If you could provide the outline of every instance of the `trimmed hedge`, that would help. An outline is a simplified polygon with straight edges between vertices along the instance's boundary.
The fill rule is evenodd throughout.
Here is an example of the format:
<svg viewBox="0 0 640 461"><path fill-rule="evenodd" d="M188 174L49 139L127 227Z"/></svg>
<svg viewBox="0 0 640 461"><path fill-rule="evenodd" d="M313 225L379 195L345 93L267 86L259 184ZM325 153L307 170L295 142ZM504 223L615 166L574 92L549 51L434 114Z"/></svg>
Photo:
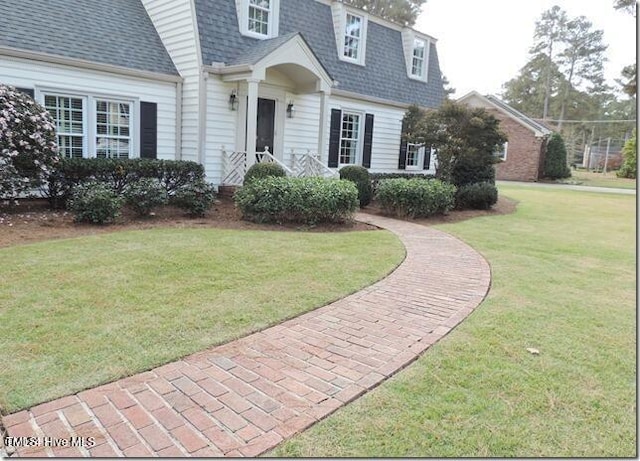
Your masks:
<svg viewBox="0 0 640 461"><path fill-rule="evenodd" d="M459 188L456 193L456 207L459 209L472 209L487 210L497 203L498 197L498 190L491 182L480 182L478 183L469 184Z"/></svg>
<svg viewBox="0 0 640 461"><path fill-rule="evenodd" d="M234 199L236 204L243 214L243 219L261 223L266 222L292 222L310 225L325 222L336 222L341 223L351 220L358 207L358 192L356 186L350 181L346 181L313 177L309 178L269 177L251 181L236 192Z"/></svg>
<svg viewBox="0 0 640 461"><path fill-rule="evenodd" d="M345 166L339 170L340 179L349 180L357 185L359 202L361 207L367 206L371 201L373 194L372 181L369 173L367 169L361 166L352 165L350 166Z"/></svg>
<svg viewBox="0 0 640 461"><path fill-rule="evenodd" d="M69 204L69 208L72 212L76 222L87 222L95 224L101 224L112 222L119 216L123 201L110 187L103 183L93 181L81 184L74 188Z"/></svg>
<svg viewBox="0 0 640 461"><path fill-rule="evenodd" d="M139 159L116 159L93 158L89 159L64 159L60 161L56 168L49 176L45 193L51 205L56 208L65 207L73 189L84 182L93 181L103 182L111 187L115 193L119 195L123 193L127 186L142 178L152 178L157 180L169 196L174 195L177 189L183 186L199 180L205 180L204 167L196 162L186 161Z"/></svg>
<svg viewBox="0 0 640 461"><path fill-rule="evenodd" d="M176 191L172 201L173 204L186 211L191 217L200 217L204 216L207 210L211 208L216 197L216 193L214 187L210 184L203 180L199 180L180 186Z"/></svg>
<svg viewBox="0 0 640 461"><path fill-rule="evenodd" d="M385 212L396 216L416 218L427 217L448 212L454 207L456 187L451 184L435 179L426 180L417 178L411 179L397 178L380 180L379 184L376 199Z"/></svg>
<svg viewBox="0 0 640 461"><path fill-rule="evenodd" d="M397 179L401 178L406 179L435 179L435 176L426 174L418 173L369 173L372 181L373 195L377 193L378 186L380 181L384 179Z"/></svg>
<svg viewBox="0 0 640 461"><path fill-rule="evenodd" d="M153 208L165 205L169 202L166 190L162 186L157 179L149 178L141 178L136 181L129 184L124 192L126 204L140 216L148 216Z"/></svg>
<svg viewBox="0 0 640 461"><path fill-rule="evenodd" d="M244 178L244 183L246 184L255 179L269 177L286 177L286 172L279 164L275 163L267 162L269 163L257 163L251 166L247 171Z"/></svg>

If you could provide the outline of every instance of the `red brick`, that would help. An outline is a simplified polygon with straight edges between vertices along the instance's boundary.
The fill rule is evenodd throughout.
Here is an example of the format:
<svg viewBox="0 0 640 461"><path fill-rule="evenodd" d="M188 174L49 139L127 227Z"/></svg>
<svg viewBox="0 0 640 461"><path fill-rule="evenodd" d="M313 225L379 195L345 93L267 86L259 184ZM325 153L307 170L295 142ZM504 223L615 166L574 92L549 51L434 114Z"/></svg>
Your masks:
<svg viewBox="0 0 640 461"><path fill-rule="evenodd" d="M82 453L79 448L73 447L65 447L55 446L51 447L54 457L61 458L77 458L82 457Z"/></svg>
<svg viewBox="0 0 640 461"><path fill-rule="evenodd" d="M99 420L101 424L105 427L109 427L119 423L123 420L121 417L111 405L112 404L107 404L97 407L92 410Z"/></svg>
<svg viewBox="0 0 640 461"><path fill-rule="evenodd" d="M157 378L148 382L148 386L155 390L158 394L163 395L175 391L175 387L170 384L166 379L162 378Z"/></svg>
<svg viewBox="0 0 640 461"><path fill-rule="evenodd" d="M350 402L364 393L367 390L355 384L345 388L333 396L335 399L339 400L344 403Z"/></svg>
<svg viewBox="0 0 640 461"><path fill-rule="evenodd" d="M257 374L242 367L237 366L229 370L230 373L245 382L251 383L259 378Z"/></svg>
<svg viewBox="0 0 640 461"><path fill-rule="evenodd" d="M277 409L281 406L278 402L267 396L258 393L254 393L247 396L248 400L266 412L269 413Z"/></svg>
<svg viewBox="0 0 640 461"><path fill-rule="evenodd" d="M14 437L31 437L36 435L36 434L29 421L25 422L16 424L11 427L7 428L7 435Z"/></svg>
<svg viewBox="0 0 640 461"><path fill-rule="evenodd" d="M211 378L207 378L198 382L199 386L214 397L217 397L229 391L224 386L220 384L215 380Z"/></svg>
<svg viewBox="0 0 640 461"><path fill-rule="evenodd" d="M124 452L125 457L151 457L152 453L142 444L140 444L127 448Z"/></svg>
<svg viewBox="0 0 640 461"><path fill-rule="evenodd" d="M173 445L169 447L168 447L157 452L157 454L161 457L169 457L173 458L180 457L184 457L185 455L177 446Z"/></svg>
<svg viewBox="0 0 640 461"><path fill-rule="evenodd" d="M229 392L219 397L220 402L221 402L235 412L240 413L248 409L252 406L250 402L248 402L246 398L242 397L237 394L233 392Z"/></svg>
<svg viewBox="0 0 640 461"><path fill-rule="evenodd" d="M179 414L173 410L166 407L164 407L151 412L157 421L161 423L166 429L170 430L184 424L185 422Z"/></svg>
<svg viewBox="0 0 640 461"><path fill-rule="evenodd" d="M121 391L115 391L109 394L108 395L109 400L113 403L116 408L121 409L127 408L136 405L135 401L124 391L120 390Z"/></svg>
<svg viewBox="0 0 640 461"><path fill-rule="evenodd" d="M275 397L285 392L285 390L269 381L265 379L260 379L252 383L252 386L259 390L265 394L271 397Z"/></svg>
<svg viewBox="0 0 640 461"><path fill-rule="evenodd" d="M137 444L140 442L138 438L134 432L126 425L126 424L123 423L112 426L106 428L108 433L110 434L114 441L121 450L124 450Z"/></svg>
<svg viewBox="0 0 640 461"><path fill-rule="evenodd" d="M142 404L147 410L152 411L161 408L165 406L163 400L151 391L147 390L136 394L136 400ZM166 394L164 397L167 398Z"/></svg>
<svg viewBox="0 0 640 461"><path fill-rule="evenodd" d="M241 447L239 451L245 456L255 457L267 451L275 446L282 441L282 437L275 432L270 432L259 437L249 444L244 447Z"/></svg>
<svg viewBox="0 0 640 461"><path fill-rule="evenodd" d="M31 413L35 416L39 416L43 414L61 409L72 405L78 402L76 396L68 396L56 400L38 405L30 409Z"/></svg>
<svg viewBox="0 0 640 461"><path fill-rule="evenodd" d="M192 453L191 455L196 458L205 458L220 457L224 455L220 450L213 446L208 446L203 448Z"/></svg>
<svg viewBox="0 0 640 461"><path fill-rule="evenodd" d="M212 412L217 410L223 407L222 403L212 396L206 392L199 392L199 393L192 395L191 398L197 404L208 412Z"/></svg>
<svg viewBox="0 0 640 461"><path fill-rule="evenodd" d="M42 415L35 418L35 420L38 425L42 425L57 419L59 419L59 417L57 411L55 412L46 413Z"/></svg>
<svg viewBox="0 0 640 461"><path fill-rule="evenodd" d="M202 391L200 387L188 378L183 376L183 377L176 379L171 383L180 390L186 395L189 396Z"/></svg>
<svg viewBox="0 0 640 461"><path fill-rule="evenodd" d="M255 391L254 389L239 379L234 377L231 377L225 381L224 385L231 390L242 396L245 396Z"/></svg>
<svg viewBox="0 0 640 461"><path fill-rule="evenodd" d="M63 410L63 414L71 426L74 427L89 421L92 419L92 416L84 409L82 405L78 403L72 406L68 407Z"/></svg>
<svg viewBox="0 0 640 461"><path fill-rule="evenodd" d="M196 382L205 379L209 377L209 375L205 373L200 369L193 366L187 366L182 368L183 374L188 377L191 381Z"/></svg>
<svg viewBox="0 0 640 461"><path fill-rule="evenodd" d="M191 429L185 426L181 426L174 429L170 432L176 440L188 451L186 452L192 453L209 445L204 439Z"/></svg>
<svg viewBox="0 0 640 461"><path fill-rule="evenodd" d="M208 360L224 370L228 371L234 368L236 365L233 361L226 357L217 356L215 357L210 357Z"/></svg>
<svg viewBox="0 0 640 461"><path fill-rule="evenodd" d="M241 442L239 441L230 434L224 430L217 427L214 427L202 432L216 447L218 447L224 454L240 446Z"/></svg>
<svg viewBox="0 0 640 461"><path fill-rule="evenodd" d="M78 398L84 402L90 408L92 408L103 405L107 402L105 394L94 389L90 390L84 391L78 394Z"/></svg>
<svg viewBox="0 0 640 461"><path fill-rule="evenodd" d="M134 406L120 411L124 416L131 424L135 429L140 429L154 423L153 421L144 409L140 406Z"/></svg>
<svg viewBox="0 0 640 461"><path fill-rule="evenodd" d="M154 451L159 451L165 448L172 446L174 444L168 436L156 426L147 426L147 427L140 429L139 433Z"/></svg>
<svg viewBox="0 0 640 461"><path fill-rule="evenodd" d="M235 434L240 437L245 441L248 442L262 434L263 432L254 425L250 424L239 430Z"/></svg>
<svg viewBox="0 0 640 461"><path fill-rule="evenodd" d="M198 408L191 408L184 411L181 415L184 417L194 426L200 431L205 430L215 425L215 422L209 417L207 413L202 410Z"/></svg>
<svg viewBox="0 0 640 461"><path fill-rule="evenodd" d="M98 427L95 421L89 421L74 428L75 432L78 437L82 437L86 439L93 438L94 442L94 446L100 445L106 442L106 437Z"/></svg>
<svg viewBox="0 0 640 461"><path fill-rule="evenodd" d="M226 408L224 408L213 413L213 417L214 417L232 431L236 431L247 425L247 422L241 417L234 412Z"/></svg>
<svg viewBox="0 0 640 461"><path fill-rule="evenodd" d="M174 392L169 394L164 395L164 401L172 408L179 413L189 408L196 406L195 402L185 395L179 391Z"/></svg>
<svg viewBox="0 0 640 461"><path fill-rule="evenodd" d="M257 426L264 431L268 431L272 429L278 425L278 421L264 412L255 408L252 408L242 413L242 417L246 419Z"/></svg>
<svg viewBox="0 0 640 461"><path fill-rule="evenodd" d="M89 454L90 452L91 457L117 457L121 455L117 452L108 444L104 443L105 444L98 445L89 449Z"/></svg>

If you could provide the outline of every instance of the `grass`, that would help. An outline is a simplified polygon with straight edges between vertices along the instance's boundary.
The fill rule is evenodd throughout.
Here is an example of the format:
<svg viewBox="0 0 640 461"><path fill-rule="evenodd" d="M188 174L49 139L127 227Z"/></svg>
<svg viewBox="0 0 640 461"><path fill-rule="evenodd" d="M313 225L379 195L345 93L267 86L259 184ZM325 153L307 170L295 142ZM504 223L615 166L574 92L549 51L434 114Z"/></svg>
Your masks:
<svg viewBox="0 0 640 461"><path fill-rule="evenodd" d="M562 183L577 184L594 187L622 188L623 189L637 189L636 179L618 178L615 172L600 173L584 170L572 170L572 177L561 181Z"/></svg>
<svg viewBox="0 0 640 461"><path fill-rule="evenodd" d="M0 348L3 358L0 374L0 407L5 414L147 369L246 334L335 300L370 284L390 272L404 258L404 249L396 237L384 231L325 233L270 232L205 229L153 229L51 241L0 249Z"/></svg>
<svg viewBox="0 0 640 461"><path fill-rule="evenodd" d="M516 214L481 218L437 227L458 236L484 254L491 263L493 275L492 288L487 300L464 322L409 367L358 400L272 451L269 455L307 457L636 457L636 296L635 197L564 190L502 186L501 193L520 201ZM539 349L540 356L527 353L528 346Z"/></svg>

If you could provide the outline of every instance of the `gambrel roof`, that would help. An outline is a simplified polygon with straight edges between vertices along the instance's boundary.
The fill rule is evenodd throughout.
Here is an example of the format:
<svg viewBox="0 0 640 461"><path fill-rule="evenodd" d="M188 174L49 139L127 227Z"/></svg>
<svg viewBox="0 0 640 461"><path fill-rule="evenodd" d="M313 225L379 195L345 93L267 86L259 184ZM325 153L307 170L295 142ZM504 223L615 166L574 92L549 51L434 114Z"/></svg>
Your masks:
<svg viewBox="0 0 640 461"><path fill-rule="evenodd" d="M1 0L0 5L0 46L105 64L161 74L179 75L142 3L138 0Z"/></svg>

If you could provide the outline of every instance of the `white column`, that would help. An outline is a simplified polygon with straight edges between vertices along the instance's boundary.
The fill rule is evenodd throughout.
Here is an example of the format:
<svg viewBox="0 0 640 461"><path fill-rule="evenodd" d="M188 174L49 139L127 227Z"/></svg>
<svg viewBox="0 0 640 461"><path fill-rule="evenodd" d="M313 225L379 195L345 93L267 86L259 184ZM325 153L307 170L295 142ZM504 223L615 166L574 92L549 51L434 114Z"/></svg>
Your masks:
<svg viewBox="0 0 640 461"><path fill-rule="evenodd" d="M325 160L324 156L325 154L327 132L327 120L329 112L329 96L326 91L320 91L320 113L318 141L318 157L324 164Z"/></svg>
<svg viewBox="0 0 640 461"><path fill-rule="evenodd" d="M247 97L248 95L247 108L247 128L246 132L247 146L247 169L255 163L257 127L257 112L258 94L259 80L250 79L247 80L248 88Z"/></svg>

